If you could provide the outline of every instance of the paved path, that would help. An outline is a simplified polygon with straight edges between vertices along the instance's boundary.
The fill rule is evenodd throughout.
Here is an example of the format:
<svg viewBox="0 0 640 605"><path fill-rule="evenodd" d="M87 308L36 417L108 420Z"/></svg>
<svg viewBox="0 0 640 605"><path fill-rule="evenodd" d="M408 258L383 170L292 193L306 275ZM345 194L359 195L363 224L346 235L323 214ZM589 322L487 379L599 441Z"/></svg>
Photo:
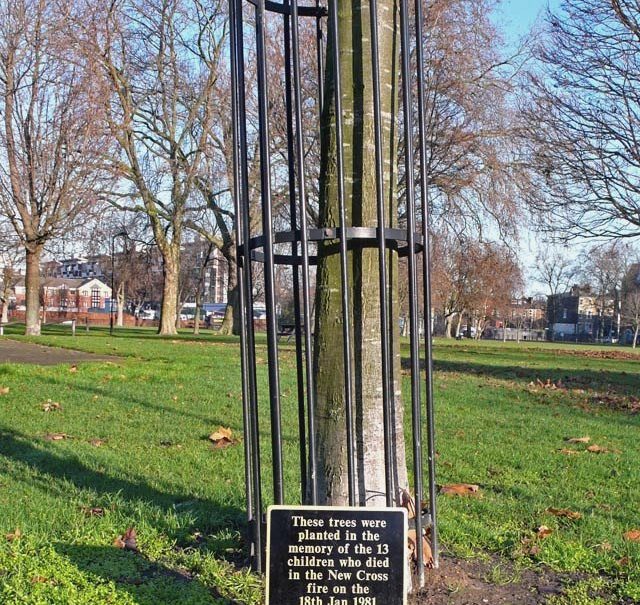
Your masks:
<svg viewBox="0 0 640 605"><path fill-rule="evenodd" d="M25 342L9 340L5 338L0 338L0 364L5 363L18 363L27 364L50 365L91 361L117 361L120 359L116 357L103 356L85 352L39 345Z"/></svg>

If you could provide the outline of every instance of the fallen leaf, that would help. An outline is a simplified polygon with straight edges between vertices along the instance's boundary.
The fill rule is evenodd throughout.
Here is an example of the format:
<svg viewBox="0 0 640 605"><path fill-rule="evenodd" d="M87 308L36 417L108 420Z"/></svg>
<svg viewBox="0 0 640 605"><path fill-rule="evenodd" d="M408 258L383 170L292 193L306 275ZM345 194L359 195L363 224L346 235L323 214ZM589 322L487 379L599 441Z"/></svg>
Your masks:
<svg viewBox="0 0 640 605"><path fill-rule="evenodd" d="M567 518L571 520L577 520L581 518L582 514L578 512L568 509L564 509L549 507L545 511L555 516Z"/></svg>
<svg viewBox="0 0 640 605"><path fill-rule="evenodd" d="M604 542L601 544L597 546L603 551L609 551L612 549L612 545L608 542Z"/></svg>
<svg viewBox="0 0 640 605"><path fill-rule="evenodd" d="M404 489L401 489L401 506L408 510L408 519L412 519L415 518L416 514L414 499L411 495L410 492Z"/></svg>
<svg viewBox="0 0 640 605"><path fill-rule="evenodd" d="M479 485L461 483L459 484L451 484L440 487L440 493L451 496L474 496L478 497L481 496Z"/></svg>
<svg viewBox="0 0 640 605"><path fill-rule="evenodd" d="M553 533L553 530L548 527L544 525L542 525L537 528L536 532L536 536L541 539L547 538L547 537Z"/></svg>
<svg viewBox="0 0 640 605"><path fill-rule="evenodd" d="M629 566L630 560L628 556L625 556L618 560L617 559L617 564L621 567L625 567Z"/></svg>
<svg viewBox="0 0 640 605"><path fill-rule="evenodd" d="M10 387L0 387L0 395L5 395L9 393L10 391Z"/></svg>
<svg viewBox="0 0 640 605"><path fill-rule="evenodd" d="M99 438L96 438L89 440L89 442L92 446L96 447L100 447L106 443L106 440L98 439Z"/></svg>
<svg viewBox="0 0 640 605"><path fill-rule="evenodd" d="M46 577L38 575L31 578L30 577L30 581L32 584L43 583L47 582L48 580Z"/></svg>
<svg viewBox="0 0 640 605"><path fill-rule="evenodd" d="M54 441L58 441L67 439L71 438L68 434L62 433L47 433L44 437L45 440Z"/></svg>
<svg viewBox="0 0 640 605"><path fill-rule="evenodd" d="M239 441L233 437L233 431L229 428L219 427L216 431L209 435L208 439L212 442L215 449L223 449L235 444Z"/></svg>
<svg viewBox="0 0 640 605"><path fill-rule="evenodd" d="M638 529L634 529L626 532L623 536L625 539L629 541L640 542L640 530Z"/></svg>
<svg viewBox="0 0 640 605"><path fill-rule="evenodd" d="M75 373L79 370L78 369L77 365L73 364L75 365L71 365L68 372Z"/></svg>
<svg viewBox="0 0 640 605"><path fill-rule="evenodd" d="M589 436L585 436L583 437L582 437L565 438L565 441L569 443L588 443L590 442L590 438Z"/></svg>
<svg viewBox="0 0 640 605"><path fill-rule="evenodd" d="M57 411L61 411L62 407L60 403L58 402L53 401L49 398L46 402L41 405L42 410L45 412Z"/></svg>
<svg viewBox="0 0 640 605"><path fill-rule="evenodd" d="M129 550L136 552L138 551L137 544L137 533L134 527L129 527L124 534L116 537L113 542L113 545L120 549Z"/></svg>
<svg viewBox="0 0 640 605"><path fill-rule="evenodd" d="M561 448L563 449L557 450L561 453L565 455L574 455L582 453L581 451L577 450L573 450L565 448Z"/></svg>
<svg viewBox="0 0 640 605"><path fill-rule="evenodd" d="M93 516L100 517L104 516L105 512L104 508L100 507L82 507L82 511L85 515L86 516L92 517Z"/></svg>
<svg viewBox="0 0 640 605"><path fill-rule="evenodd" d="M216 431L209 436L209 440L214 441L220 440L225 438L231 440L233 435L232 429L223 427L219 427Z"/></svg>
<svg viewBox="0 0 640 605"><path fill-rule="evenodd" d="M607 448L594 444L588 447L585 449L589 452L594 453L620 453L620 451L618 450L609 449Z"/></svg>
<svg viewBox="0 0 640 605"><path fill-rule="evenodd" d="M5 535L6 539L10 542L20 538L22 535L21 529L17 528L12 532Z"/></svg>
<svg viewBox="0 0 640 605"><path fill-rule="evenodd" d="M422 553L423 565L428 569L433 568L434 564L433 556L431 547L425 535L422 535ZM407 547L408 555L409 559L417 562L417 535L415 529L409 529L407 535L408 542Z"/></svg>

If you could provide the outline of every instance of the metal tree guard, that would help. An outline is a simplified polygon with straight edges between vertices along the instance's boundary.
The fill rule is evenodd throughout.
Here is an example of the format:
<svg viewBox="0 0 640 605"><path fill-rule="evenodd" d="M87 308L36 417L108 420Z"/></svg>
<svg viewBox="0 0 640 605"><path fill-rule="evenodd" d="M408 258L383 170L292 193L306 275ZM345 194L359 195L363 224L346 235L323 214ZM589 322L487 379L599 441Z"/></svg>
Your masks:
<svg viewBox="0 0 640 605"><path fill-rule="evenodd" d="M342 159L341 86L338 52L338 1L329 0L328 4L299 5L297 0L230 0L230 16L234 185L241 319L241 349L246 488L252 559L256 570L263 571L264 482L273 482L273 504L317 504L315 411L312 357L312 267L317 264L316 243L331 240L340 256L342 295L343 358L345 376L346 440L351 505L354 505L354 447L352 389L352 334L347 263L348 248L361 247L377 248L379 256L383 391L390 394L389 345L393 336L387 296L385 251L393 249L408 263L413 484L417 512L415 524L418 537L428 524L435 564L438 560L436 504L431 325L430 264L428 238L429 216L424 82L423 11L421 0L415 0L413 31L411 36L408 0L400 0L401 79L404 137L404 180L406 223L403 229L386 226L381 182L382 152L376 19L372 19L371 35L376 142L378 224L360 228L347 224L344 199L344 172ZM308 172L305 161L302 89L299 23L303 18L316 20L316 64L311 66L316 72L318 91L318 127L323 96L325 36L330 35L333 49L334 99L336 114L336 152L340 224L336 226L309 225L307 184ZM295 338L298 413L300 492L285 485L281 412L279 337L276 265L288 267L292 274L294 313L292 334ZM280 19L284 65L284 90L276 90L286 101L286 175L289 203L288 226L275 228L273 212L273 174L270 132L271 122L268 71L269 54L266 49L267 18ZM255 331L254 282L257 265L263 272L266 319L268 389L259 389ZM423 492L423 403L426 403L428 515L420 515ZM259 185L250 187L250 149L257 145L260 169ZM262 233L254 233L250 211L252 201L260 207ZM421 540L417 540L417 570L420 586L425 582ZM257 126L248 118L247 96L257 103L258 117ZM259 411L268 405L270 421L268 429L259 422ZM387 504L391 505L393 490L391 473L387 473ZM270 436L270 451L265 454L261 441L261 432ZM424 309L424 331L419 330L419 301ZM420 376L420 347L425 350L424 376ZM248 66L256 71L257 84L246 76ZM371 14L377 15L376 0L370 0ZM414 165L414 145L417 141L419 161ZM269 471L262 468L267 455L271 456ZM385 432L385 451L390 450L389 435ZM421 264L423 285L417 284ZM283 170L277 169L277 177L282 180ZM418 172L417 188L413 170Z"/></svg>

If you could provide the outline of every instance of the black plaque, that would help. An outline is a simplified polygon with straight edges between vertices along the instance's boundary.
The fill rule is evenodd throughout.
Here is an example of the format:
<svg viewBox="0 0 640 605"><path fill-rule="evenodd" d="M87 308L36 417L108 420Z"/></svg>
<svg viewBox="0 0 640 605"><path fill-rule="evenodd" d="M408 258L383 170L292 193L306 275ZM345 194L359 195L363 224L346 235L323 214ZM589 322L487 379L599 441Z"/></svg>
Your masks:
<svg viewBox="0 0 640 605"><path fill-rule="evenodd" d="M268 509L267 532L267 590L266 605L404 605L406 601L406 585L407 519L406 510L402 508L297 507L273 506Z"/></svg>

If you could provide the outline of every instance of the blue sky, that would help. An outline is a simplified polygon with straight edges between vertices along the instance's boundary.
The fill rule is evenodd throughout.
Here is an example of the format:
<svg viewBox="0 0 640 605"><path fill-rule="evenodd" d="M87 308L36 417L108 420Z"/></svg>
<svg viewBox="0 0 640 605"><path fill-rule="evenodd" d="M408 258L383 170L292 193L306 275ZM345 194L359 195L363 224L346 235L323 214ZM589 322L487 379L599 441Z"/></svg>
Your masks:
<svg viewBox="0 0 640 605"><path fill-rule="evenodd" d="M509 38L515 40L525 34L534 22L539 14L546 8L548 3L552 8L559 4L559 0L503 0L497 11L496 18L497 22L501 25Z"/></svg>

